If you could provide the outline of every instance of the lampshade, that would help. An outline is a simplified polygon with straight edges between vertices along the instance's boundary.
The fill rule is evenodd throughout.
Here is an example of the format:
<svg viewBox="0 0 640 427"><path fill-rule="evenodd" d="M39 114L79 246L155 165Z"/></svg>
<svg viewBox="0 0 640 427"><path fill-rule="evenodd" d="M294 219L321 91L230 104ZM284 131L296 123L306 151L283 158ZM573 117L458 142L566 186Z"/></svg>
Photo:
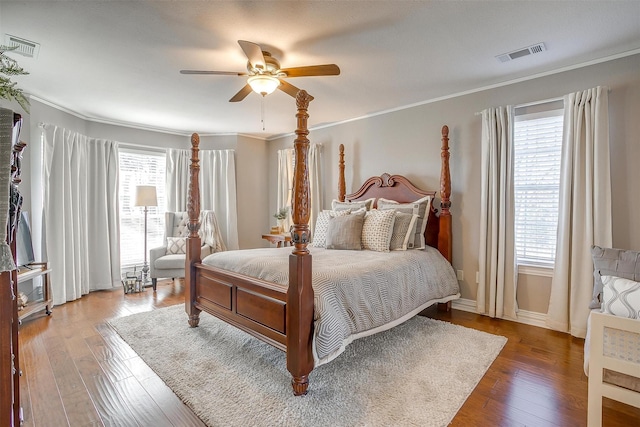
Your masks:
<svg viewBox="0 0 640 427"><path fill-rule="evenodd" d="M248 78L248 83L251 87L253 91L264 96L268 95L275 91L278 86L280 85L280 81L276 78L272 76L266 75L256 75Z"/></svg>
<svg viewBox="0 0 640 427"><path fill-rule="evenodd" d="M157 206L156 186L140 185L136 187L135 198L135 202L134 206Z"/></svg>

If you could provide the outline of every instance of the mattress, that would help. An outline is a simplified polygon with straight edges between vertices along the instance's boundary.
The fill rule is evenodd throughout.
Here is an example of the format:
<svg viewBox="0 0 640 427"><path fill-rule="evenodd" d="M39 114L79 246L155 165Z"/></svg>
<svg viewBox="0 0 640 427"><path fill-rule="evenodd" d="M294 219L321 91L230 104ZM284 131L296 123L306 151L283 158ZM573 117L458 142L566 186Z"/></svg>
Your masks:
<svg viewBox="0 0 640 427"><path fill-rule="evenodd" d="M435 302L445 302L460 297L457 279L451 264L435 249L384 252L331 250L311 247L312 263L312 280L314 292L314 335L313 348L315 367L327 362L341 354L347 345L355 339L388 329L410 318ZM279 284L288 285L289 258L292 248L264 248L258 249L220 252L208 255L202 263Z"/></svg>

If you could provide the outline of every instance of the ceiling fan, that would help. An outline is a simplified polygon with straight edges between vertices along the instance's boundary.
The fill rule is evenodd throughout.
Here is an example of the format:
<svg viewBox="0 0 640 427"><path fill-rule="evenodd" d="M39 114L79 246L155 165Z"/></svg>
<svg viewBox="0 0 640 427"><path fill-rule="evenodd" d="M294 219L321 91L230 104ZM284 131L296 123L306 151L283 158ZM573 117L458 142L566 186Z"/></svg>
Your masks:
<svg viewBox="0 0 640 427"><path fill-rule="evenodd" d="M248 59L247 72L210 71L190 70L181 70L180 74L211 75L224 75L249 76L246 85L228 101L233 102L240 102L252 91L265 96L279 89L295 98L299 89L287 82L283 78L297 77L339 75L341 71L337 65L331 64L286 68L280 68L280 62L268 52L263 50L258 44L242 40L237 41Z"/></svg>

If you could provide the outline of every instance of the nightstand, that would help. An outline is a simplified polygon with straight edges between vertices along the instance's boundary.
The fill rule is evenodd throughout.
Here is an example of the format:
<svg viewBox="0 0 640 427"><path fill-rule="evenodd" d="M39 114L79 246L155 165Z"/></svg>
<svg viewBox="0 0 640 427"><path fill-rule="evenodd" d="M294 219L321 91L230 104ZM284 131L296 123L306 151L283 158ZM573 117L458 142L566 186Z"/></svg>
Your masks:
<svg viewBox="0 0 640 427"><path fill-rule="evenodd" d="M290 235L280 234L263 234L261 238L267 240L271 243L275 243L278 248L282 247L291 246L292 246L291 237Z"/></svg>

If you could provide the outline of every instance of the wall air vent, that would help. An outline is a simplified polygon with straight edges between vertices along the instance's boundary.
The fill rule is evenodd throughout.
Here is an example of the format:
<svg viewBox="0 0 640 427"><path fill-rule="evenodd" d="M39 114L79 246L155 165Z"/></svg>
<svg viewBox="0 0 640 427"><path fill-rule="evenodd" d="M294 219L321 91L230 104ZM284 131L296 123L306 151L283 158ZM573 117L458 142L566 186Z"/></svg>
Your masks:
<svg viewBox="0 0 640 427"><path fill-rule="evenodd" d="M511 52L503 54L496 56L497 60L500 62L507 62L515 59L534 54L542 52L546 50L544 43L539 43L534 45Z"/></svg>
<svg viewBox="0 0 640 427"><path fill-rule="evenodd" d="M4 45L8 47L18 47L11 52L16 53L24 56L33 58L37 58L41 44L18 37L9 34L5 34Z"/></svg>

